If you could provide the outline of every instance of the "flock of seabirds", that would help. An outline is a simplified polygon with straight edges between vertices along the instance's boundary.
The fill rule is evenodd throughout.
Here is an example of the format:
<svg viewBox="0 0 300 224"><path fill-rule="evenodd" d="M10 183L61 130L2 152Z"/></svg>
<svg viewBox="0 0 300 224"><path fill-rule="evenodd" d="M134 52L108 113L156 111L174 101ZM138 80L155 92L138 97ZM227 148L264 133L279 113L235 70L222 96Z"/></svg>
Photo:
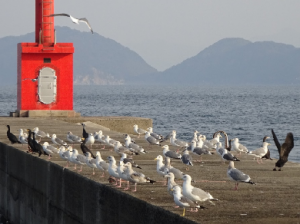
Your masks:
<svg viewBox="0 0 300 224"><path fill-rule="evenodd" d="M235 190L238 190L239 183L243 183L256 184L251 180L250 176L235 168L234 161L241 161L230 152L246 153L257 158L257 163L262 163L262 159L272 159L268 147L269 143L266 141L269 137L265 136L261 147L249 152L245 146L240 143L238 138L229 140L226 132L222 131L215 132L212 139L208 140L205 135L201 135L195 130L193 138L190 142L183 141L176 138L176 131L172 130L167 136L155 133L151 127L145 130L134 125L134 132L139 135L144 135L145 141L150 145L158 145L163 147L162 155L158 155L155 159L157 162L157 166L156 170L159 175L167 178L167 189L169 194L173 197L177 207L183 208L183 217L185 214L185 208L190 208L190 212L197 212L198 208L205 209L205 207L200 205L201 202L208 201L213 204L213 202L218 200L209 193L192 185L193 180L191 176L184 173L171 165L171 159L177 159L187 166L186 170L193 165L192 159L190 153L200 156L200 162L203 155L207 155L216 152L221 158L222 162L229 161L229 166L227 172L229 179L235 182ZM71 131L67 133L67 142L58 138L54 133L52 136L36 127L32 130L28 129L24 132L21 128L18 138L11 132L8 124L7 136L12 144L17 143L28 145L28 152L36 153L40 156L47 155L50 160L51 154L58 153L61 158L67 161L65 168L71 163L75 164L73 169L77 169L77 165L81 165L80 173L84 164L93 169L93 176L96 168L103 172L102 177L108 172L110 176L109 179L110 183L114 182L116 186L120 188L123 181L127 182L127 186L124 190L130 190L130 183L134 183L135 187L133 191L137 191L137 183L152 183L156 182L140 172L133 170L133 167L142 169L139 165L134 162L132 156L146 153L145 149L139 145L127 134L124 135L124 144L103 134L101 130L99 132L89 133L85 130L85 125L82 124L83 128L82 137L74 135ZM288 133L284 143L280 144L273 129L272 132L273 139L279 153L279 160L276 162L274 170L281 169L288 160L289 153L294 148L294 139L292 133ZM114 156L107 156L108 163L101 158L101 154L98 150L95 156L90 149L95 142L99 142L105 146L109 146L114 148L115 153L121 157L118 165ZM50 14L49 17L62 16L69 17L73 23L78 24L82 22L86 24L93 34L93 29L86 18L76 18L66 13ZM78 150L71 146L75 143L80 143L80 147L83 154L79 154ZM45 141L41 145L41 139L46 137L51 139L52 145ZM170 151L169 144L180 148L176 151ZM224 147L220 141L221 133L225 138L225 142ZM175 179L183 180L182 187L175 182ZM183 149L182 154L178 153L180 149Z"/></svg>
<svg viewBox="0 0 300 224"><path fill-rule="evenodd" d="M244 183L255 184L248 175L234 167L234 161L240 161L233 153L237 154L246 153L253 156L257 159L257 163L262 163L262 158L271 159L267 139L270 137L264 136L262 146L252 151L248 151L246 147L240 143L238 138L229 140L226 132L222 131L215 132L212 139L208 140L205 135L201 135L198 131L194 131L193 137L190 142L180 140L176 138L176 131L172 130L166 137L160 134L154 133L152 126L145 130L135 125L133 125L134 132L138 134L138 138L143 135L150 148L154 145L162 146L162 155L158 155L155 159L157 162L156 170L159 175L167 179L167 189L169 194L173 197L177 207L183 208L183 217L185 214L185 208L190 208L190 212L197 212L198 208L206 209L198 203L206 201L212 203L218 200L209 193L192 185L193 180L191 176L172 166L170 162L175 159L181 160L186 166L187 171L193 164L192 157L189 153L199 156L201 162L202 156L216 153L220 156L222 163L229 162L227 173L228 178L235 182L235 190L238 190L239 183ZM28 128L25 132L20 128L18 137L9 131L11 126L7 125L7 136L11 143L28 144L28 152L47 156L51 160L51 154L58 153L61 158L66 161L65 167L69 167L70 163L74 164L74 169L77 169L77 165L81 166L79 172L81 172L83 165L90 167L95 175L95 168L103 172L102 177L108 172L110 176L108 180L117 187L121 187L122 182L127 182L127 186L124 190L130 190L130 182L136 186L133 191L137 191L137 183L152 183L156 182L143 174L134 170L133 168L143 169L139 165L134 162L132 156L146 153L146 150L135 142L128 134L124 134L124 144L103 134L102 130L92 133L87 133L84 122L82 125L82 136L76 136L71 132L67 132L66 141L60 139L54 134L50 135L36 127L32 130ZM279 153L279 159L275 165L274 171L281 170L284 165L288 160L289 153L294 148L294 138L292 133L288 133L284 143L280 144L275 133L272 128L272 136ZM107 146L113 148L115 153L121 157L118 165L114 156L107 156L108 163L102 159L100 151L97 151L95 156L90 149L97 142L103 145L103 149ZM77 149L73 148L73 143L79 143L83 154L80 154ZM177 151L170 151L169 145L178 147ZM175 179L184 181L182 187L176 183ZM41 138L50 138L52 144L46 141L41 142ZM223 133L225 140L224 147L220 141ZM182 154L178 152L182 149Z"/></svg>
<svg viewBox="0 0 300 224"><path fill-rule="evenodd" d="M146 130L140 128L135 124L133 127L138 136L144 135L145 141L152 145L163 145L162 155L158 155L155 159L157 162L157 173L161 176L167 178L167 189L169 194L173 197L177 207L183 208L183 217L185 214L185 208L190 208L190 212L197 212L198 208L206 209L198 203L208 201L213 204L213 202L218 200L209 193L192 185L193 180L191 176L170 165L171 159L179 159L188 167L193 166L192 158L190 152L199 156L201 162L202 155L211 154L215 152L220 156L223 162L229 161L229 166L227 172L229 179L235 182L235 190L238 190L239 183L243 183L256 184L251 180L250 176L235 168L234 161L241 161L230 152L245 153L252 155L257 158L257 163L262 163L262 158L271 159L268 147L269 143L266 141L269 137L265 136L261 147L249 152L246 147L240 143L238 138L229 140L226 132L222 131L215 132L212 139L208 140L205 135L201 135L195 130L193 138L190 142L183 141L176 138L176 130L171 131L166 137L153 132L151 127ZM32 130L28 129L26 133L21 129L18 137L9 131L11 126L7 125L7 136L12 144L17 143L28 145L28 152L36 153L46 155L51 159L51 154L58 153L61 158L67 161L66 167L73 162L75 170L77 165L81 165L80 173L84 164L93 169L93 176L96 168L103 171L102 178L107 171L110 174L109 181L114 182L117 187L121 187L122 181L127 181L127 186L124 190L130 190L130 182L135 184L135 192L138 183L152 183L156 182L140 172L133 170L133 167L142 169L139 165L134 162L132 156L140 154L146 153L145 149L139 145L127 134L124 135L124 144L105 135L101 131L93 133L88 133L85 129L85 125L82 124L83 128L82 137L74 135L71 131L67 133L67 139L68 143L57 137L54 133L52 136L36 127ZM279 160L276 162L274 170L281 169L288 160L288 156L294 145L293 133L288 133L284 143L280 144L273 129L272 132L273 139L279 153ZM115 152L121 157L118 165L114 156L107 156L108 163L102 159L100 152L96 151L96 157L88 147L92 147L95 142L99 142L105 146L113 147ZM61 16L65 16L70 18L72 22L77 24L84 21L92 33L94 32L86 18L77 18L65 13L59 14L52 14L48 17ZM83 154L79 154L78 150L71 145L75 143L79 143ZM41 139L46 137L51 138L52 145L45 141L41 145ZM224 147L220 141L221 133L226 138ZM176 151L170 151L169 144L180 148ZM182 187L175 182L175 179L183 180ZM180 149L183 149L183 154L178 153Z"/></svg>
<svg viewBox="0 0 300 224"><path fill-rule="evenodd" d="M269 143L266 141L269 137L265 136L261 147L249 152L246 147L240 143L238 138L229 140L226 132L222 131L215 132L212 139L207 140L205 135L201 135L195 130L193 138L190 142L183 141L176 138L176 131L172 130L166 137L153 132L151 127L146 130L140 128L135 124L133 127L138 136L144 135L145 141L152 145L163 145L162 155L158 155L155 159L157 162L157 173L161 176L167 178L167 188L168 192L173 198L177 206L183 208L183 217L185 214L185 208L190 208L190 212L197 212L198 208L206 209L198 203L208 201L213 204L213 202L218 200L209 193L192 185L193 180L191 176L170 165L171 159L179 159L188 167L193 166L192 158L190 152L199 156L201 162L202 155L211 154L215 151L221 158L223 162L229 161L229 166L227 172L229 179L235 182L235 190L238 190L239 183L243 183L256 184L251 180L250 176L235 168L234 161L241 161L230 152L246 153L257 158L257 163L262 163L262 158L271 159L268 147ZM11 126L7 125L7 136L12 144L17 143L28 145L29 152L47 155L49 160L52 153L58 153L61 158L67 161L66 167L73 162L75 170L77 165L81 165L80 173L84 164L93 169L93 176L96 168L103 171L102 178L107 171L110 174L109 181L114 182L117 187L121 187L122 181L127 181L127 186L124 190L130 190L130 182L135 184L135 192L138 183L152 183L156 182L140 172L133 170L133 167L142 169L131 157L135 155L146 153L145 149L139 145L127 134L124 135L124 144L103 134L101 130L99 132L89 133L85 130L85 125L82 124L83 128L82 137L74 135L71 131L67 133L67 139L68 143L57 137L54 133L52 136L40 130L36 126L33 130L27 129L27 133L21 129L18 137L9 131ZM272 131L273 139L279 153L279 160L276 162L274 170L281 169L288 160L288 156L294 145L293 133L288 133L284 143L280 144L273 129ZM107 156L108 163L103 160L99 151L94 155L88 146L92 147L95 142L100 142L101 144L113 147L115 152L121 157L118 165L114 156ZM82 22L86 24L93 34L93 29L86 18L76 18L66 13L50 14L49 17L60 16L69 17L73 23L78 24ZM71 145L75 143L79 143L83 154L79 154L78 150ZM41 145L41 139L46 137L51 138L52 145L45 141ZM169 144L180 148L176 151L170 151ZM220 139L222 133L225 138L225 145L223 146ZM175 182L175 179L183 180L182 187ZM180 149L183 149L182 154L178 153ZM38 141L36 137L40 138Z"/></svg>

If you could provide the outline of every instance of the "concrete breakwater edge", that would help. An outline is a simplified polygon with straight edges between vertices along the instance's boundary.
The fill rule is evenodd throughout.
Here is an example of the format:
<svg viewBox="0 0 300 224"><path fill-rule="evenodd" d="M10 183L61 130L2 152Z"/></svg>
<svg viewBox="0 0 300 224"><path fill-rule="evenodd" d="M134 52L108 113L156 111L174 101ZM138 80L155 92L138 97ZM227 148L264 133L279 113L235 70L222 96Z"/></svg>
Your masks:
<svg viewBox="0 0 300 224"><path fill-rule="evenodd" d="M161 183L138 185L138 192L125 191L115 188L107 182L107 178L100 178L100 171L93 176L90 167L84 167L83 171L79 174L71 168L64 169L65 162L55 155L49 161L46 156L37 157L36 155L28 154L25 146L17 145L11 146L6 136L6 129L5 125L10 124L13 133L17 135L19 129L39 127L43 130L50 133L55 133L64 140L67 132L71 130L74 134L81 135L83 128L75 123L89 120L88 119L73 121L55 119L13 118L1 117L0 122L1 126L0 133L0 181L0 212L12 223L73 223L147 223L260 223L295 223L300 222L300 180L299 175L300 167L298 163L288 162L280 173L272 171L276 160L269 160L258 166L251 156L241 155L241 162L235 164L237 168L250 175L257 185L240 184L239 191L233 191L234 183L228 180L226 175L227 165L221 165L220 158L216 155L203 157L203 163L194 162L194 166L188 171L184 170L185 166L179 161L174 161L172 165L191 175L197 181L193 185L211 193L214 197L219 199L215 206L204 204L208 209L194 213L186 212L186 218L179 217L183 209L174 208L173 198L167 193L166 187ZM145 146L149 153L133 157L142 168L141 172L158 181L164 180L156 172L156 162L152 160L163 151L160 147L149 148L143 137L139 138L133 135L138 144ZM133 120L125 124L127 131L118 130L118 132L112 130L112 126L102 131L123 143L123 133L133 134L130 130L134 123L139 123L138 119L127 118ZM100 151L104 160L109 154L119 158L114 152L107 149L102 150L100 145L94 144L92 151ZM92 124L86 128L89 132L98 131L97 118L93 118ZM152 126L151 120L146 121L141 118L141 127ZM122 122L111 118L114 123L122 126ZM73 147L80 149L79 145Z"/></svg>

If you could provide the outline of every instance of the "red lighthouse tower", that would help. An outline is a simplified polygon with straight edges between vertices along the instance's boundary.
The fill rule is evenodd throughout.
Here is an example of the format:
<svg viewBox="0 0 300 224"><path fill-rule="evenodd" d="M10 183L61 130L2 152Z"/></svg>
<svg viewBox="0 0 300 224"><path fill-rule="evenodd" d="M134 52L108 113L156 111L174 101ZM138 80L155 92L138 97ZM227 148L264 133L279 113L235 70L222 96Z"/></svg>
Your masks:
<svg viewBox="0 0 300 224"><path fill-rule="evenodd" d="M54 17L49 17L54 11L54 0L36 0L35 35L35 43L18 43L17 61L18 65L17 90L17 116L75 116L76 114L73 110L73 56L74 50L73 43L56 43L56 35L54 27Z"/></svg>

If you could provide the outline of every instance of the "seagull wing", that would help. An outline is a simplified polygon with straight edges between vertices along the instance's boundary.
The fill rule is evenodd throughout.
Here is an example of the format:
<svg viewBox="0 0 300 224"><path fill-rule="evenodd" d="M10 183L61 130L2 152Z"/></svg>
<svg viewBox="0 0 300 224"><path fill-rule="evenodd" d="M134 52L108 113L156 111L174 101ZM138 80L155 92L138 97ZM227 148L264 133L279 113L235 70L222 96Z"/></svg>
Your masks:
<svg viewBox="0 0 300 224"><path fill-rule="evenodd" d="M203 190L199 188L194 187L191 192L192 194L198 196L200 201L205 201L209 199L211 199L211 195Z"/></svg>
<svg viewBox="0 0 300 224"><path fill-rule="evenodd" d="M79 22L83 22L87 24L87 25L93 34L93 28L92 30L91 26L86 18L79 18Z"/></svg>
<svg viewBox="0 0 300 224"><path fill-rule="evenodd" d="M228 171L228 175L235 181L244 182L248 182L250 180L250 176L237 169L230 169L232 170Z"/></svg>
<svg viewBox="0 0 300 224"><path fill-rule="evenodd" d="M70 17L70 15L65 13L61 13L57 14L52 14L47 17L61 16L65 16Z"/></svg>

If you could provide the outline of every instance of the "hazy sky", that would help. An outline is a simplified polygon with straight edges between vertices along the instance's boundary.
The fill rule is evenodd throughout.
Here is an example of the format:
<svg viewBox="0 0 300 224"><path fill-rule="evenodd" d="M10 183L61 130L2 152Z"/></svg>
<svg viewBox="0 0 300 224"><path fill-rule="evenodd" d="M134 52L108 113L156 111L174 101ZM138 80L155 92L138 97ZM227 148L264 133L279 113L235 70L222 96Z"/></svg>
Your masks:
<svg viewBox="0 0 300 224"><path fill-rule="evenodd" d="M163 70L177 64L190 57L194 56L205 48L223 38L230 37L240 37L252 41L259 41L268 40L290 44L300 48L300 0L294 0L176 0L59 0L55 0L55 13L68 13L76 17L86 17L90 22L95 32L103 36L114 40L136 52L148 63L159 70ZM35 0L12 0L6 1L2 0L0 8L0 37L25 34L34 31L35 11ZM85 24L75 25L66 17L56 17L54 25L66 26L83 31L89 31Z"/></svg>

